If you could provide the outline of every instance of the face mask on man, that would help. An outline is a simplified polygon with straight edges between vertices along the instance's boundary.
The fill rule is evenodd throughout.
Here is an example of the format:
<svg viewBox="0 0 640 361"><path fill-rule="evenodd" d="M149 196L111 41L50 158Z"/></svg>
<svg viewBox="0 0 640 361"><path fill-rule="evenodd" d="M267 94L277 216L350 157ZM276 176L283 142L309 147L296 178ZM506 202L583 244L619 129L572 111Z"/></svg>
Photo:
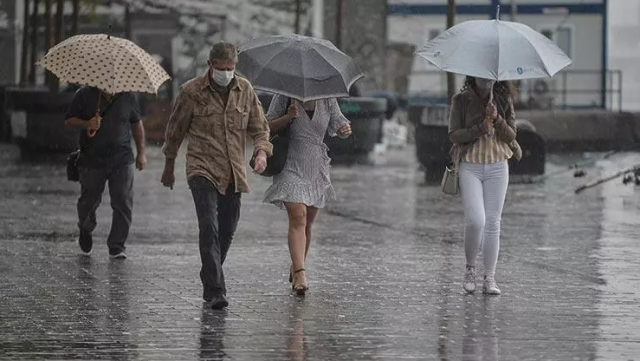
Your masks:
<svg viewBox="0 0 640 361"><path fill-rule="evenodd" d="M481 89L488 90L494 85L495 81L486 79L476 78L476 86Z"/></svg>
<svg viewBox="0 0 640 361"><path fill-rule="evenodd" d="M217 84L224 87L228 86L232 80L234 76L234 71L226 71L214 69L212 67L211 76L212 80Z"/></svg>

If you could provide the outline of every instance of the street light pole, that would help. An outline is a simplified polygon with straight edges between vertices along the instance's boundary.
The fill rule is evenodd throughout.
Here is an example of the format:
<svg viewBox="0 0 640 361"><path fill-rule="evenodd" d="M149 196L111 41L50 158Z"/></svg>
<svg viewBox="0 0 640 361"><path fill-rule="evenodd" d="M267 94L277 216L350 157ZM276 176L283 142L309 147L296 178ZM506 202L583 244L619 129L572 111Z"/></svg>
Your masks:
<svg viewBox="0 0 640 361"><path fill-rule="evenodd" d="M447 9L447 30L455 25L456 6L455 0L448 0ZM455 74L447 72L447 82L448 98L448 102L450 105L452 97L455 95L456 89Z"/></svg>

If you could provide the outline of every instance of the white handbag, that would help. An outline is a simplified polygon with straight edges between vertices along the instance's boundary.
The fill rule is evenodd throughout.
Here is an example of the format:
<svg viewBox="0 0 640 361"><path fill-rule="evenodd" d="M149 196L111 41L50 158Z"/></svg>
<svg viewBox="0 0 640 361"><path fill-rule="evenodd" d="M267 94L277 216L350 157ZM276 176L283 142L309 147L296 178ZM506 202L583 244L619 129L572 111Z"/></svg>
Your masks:
<svg viewBox="0 0 640 361"><path fill-rule="evenodd" d="M459 192L459 161L459 147L455 146L453 164L446 167L444 173L441 183L442 192L449 195L457 195Z"/></svg>

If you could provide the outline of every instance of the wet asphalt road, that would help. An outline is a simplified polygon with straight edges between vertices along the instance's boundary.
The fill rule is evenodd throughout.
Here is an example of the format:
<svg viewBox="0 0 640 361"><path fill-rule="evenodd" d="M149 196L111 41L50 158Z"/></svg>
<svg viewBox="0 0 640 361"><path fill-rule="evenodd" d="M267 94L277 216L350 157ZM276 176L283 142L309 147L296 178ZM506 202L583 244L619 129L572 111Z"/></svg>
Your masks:
<svg viewBox="0 0 640 361"><path fill-rule="evenodd" d="M126 261L109 261L105 241L111 217L107 192L99 211L93 257L79 257L75 237L77 184L65 181L64 165L18 163L15 148L2 144L0 156L0 359L185 360L388 360L417 359L466 360L640 360L640 227L640 189L613 181L575 196L572 189L584 182L568 172L537 185L511 185L503 218L501 253L496 276L503 296L464 295L461 284L464 268L462 241L462 210L458 199L442 195L437 187L423 185L411 150L392 153L387 166L334 167L332 178L340 198L319 217L307 269L311 290L303 300L290 296L287 283L286 213L260 201L270 180L252 176L253 192L243 197L242 220L225 266L231 305L227 311L210 311L201 300L195 212L181 165L175 191L162 188L158 181L163 161L158 148L149 149L149 169L136 174L134 220ZM640 155L628 153L597 164L588 177L640 162ZM547 172L573 162L576 158L551 156Z"/></svg>

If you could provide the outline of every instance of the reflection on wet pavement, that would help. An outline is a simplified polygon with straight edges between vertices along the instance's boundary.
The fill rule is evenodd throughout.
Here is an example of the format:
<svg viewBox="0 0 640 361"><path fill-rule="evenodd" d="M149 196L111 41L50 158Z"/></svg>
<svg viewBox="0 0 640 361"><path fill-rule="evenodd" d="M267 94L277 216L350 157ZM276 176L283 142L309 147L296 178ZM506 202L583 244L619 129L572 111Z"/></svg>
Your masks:
<svg viewBox="0 0 640 361"><path fill-rule="evenodd" d="M202 302L198 274L197 229L192 201L181 171L174 191L163 189L158 183L162 161L158 148L149 149L149 169L136 175L134 221L125 261L109 261L105 242L110 216L108 193L99 212L93 257L79 257L74 239L76 184L65 181L63 165L25 165L14 162L16 154L3 145L0 166L0 303L0 359L183 360L388 360L413 359L466 360L558 360L575 359L630 360L640 356L640 293L639 205L637 189L614 181L576 196L572 190L586 179L575 179L570 172L538 185L511 185L503 219L503 233L497 277L503 296L464 295L460 283L464 273L460 200L442 195L437 187L422 185L410 150L399 153L385 167L335 167L332 176L340 199L319 217L307 269L312 288L304 300L289 296L286 214L260 201L270 180L252 177L253 193L244 196L241 223L226 265L231 305L227 311L212 311ZM638 162L637 154L625 154L590 169L588 178ZM568 157L553 157L548 172L574 160Z"/></svg>

